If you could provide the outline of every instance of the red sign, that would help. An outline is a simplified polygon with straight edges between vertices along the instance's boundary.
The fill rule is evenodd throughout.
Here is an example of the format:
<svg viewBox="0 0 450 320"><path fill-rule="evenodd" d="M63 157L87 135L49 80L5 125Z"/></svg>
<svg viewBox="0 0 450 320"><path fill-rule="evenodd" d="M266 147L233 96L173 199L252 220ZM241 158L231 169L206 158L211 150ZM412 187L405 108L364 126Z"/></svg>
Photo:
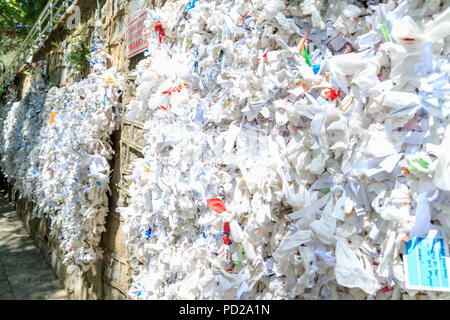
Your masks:
<svg viewBox="0 0 450 320"><path fill-rule="evenodd" d="M142 13L132 21L129 24L127 30L127 57L130 58L144 51L148 48L148 42L146 38L144 38L142 34L145 28L144 23L148 16L148 12L146 10Z"/></svg>

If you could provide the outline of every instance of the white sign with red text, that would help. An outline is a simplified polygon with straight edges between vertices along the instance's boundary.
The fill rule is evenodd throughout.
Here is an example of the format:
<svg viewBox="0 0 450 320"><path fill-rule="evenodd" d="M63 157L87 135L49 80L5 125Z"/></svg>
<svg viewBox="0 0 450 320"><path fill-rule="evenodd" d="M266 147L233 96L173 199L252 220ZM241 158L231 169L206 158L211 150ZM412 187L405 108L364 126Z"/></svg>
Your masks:
<svg viewBox="0 0 450 320"><path fill-rule="evenodd" d="M143 11L129 23L127 30L127 57L130 58L136 55L145 51L148 47L148 43L147 39L143 36L143 32L145 27L144 23L148 16L147 10Z"/></svg>

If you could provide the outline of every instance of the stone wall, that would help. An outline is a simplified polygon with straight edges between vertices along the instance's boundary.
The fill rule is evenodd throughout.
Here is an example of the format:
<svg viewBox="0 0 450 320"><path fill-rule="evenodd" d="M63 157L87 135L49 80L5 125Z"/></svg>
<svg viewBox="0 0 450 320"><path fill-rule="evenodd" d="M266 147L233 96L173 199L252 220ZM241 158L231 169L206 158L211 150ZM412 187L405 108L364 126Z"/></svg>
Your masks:
<svg viewBox="0 0 450 320"><path fill-rule="evenodd" d="M117 207L126 205L129 197L127 190L129 186L123 176L131 173L132 169L131 164L134 159L142 156L141 151L144 145L143 134L143 123L133 122L123 122L121 130L113 133L112 138L115 155L111 162L112 174L110 182L111 192L109 199L109 213L106 224L107 231L102 235L101 245L104 252L103 259L96 264L94 273L91 271L82 275L73 282L67 277L66 269L62 263L64 254L58 249L58 240L49 236L49 221L45 219L31 219L31 214L34 204L27 199L20 199L20 192L10 185L8 187L9 194L16 204L16 208L24 224L42 253L65 286L71 299L103 299L110 300L127 299L127 295L130 277L130 262L128 256L128 249L125 243L125 235L122 231L123 220L116 211ZM165 1L145 0L100 0L104 32L105 48L112 58L108 63L107 67L114 67L121 72L125 79L125 83L122 97L122 110L135 97L134 79L131 73L143 55L139 55L130 59L126 58L126 26L142 9L162 6ZM32 61L45 60L49 61L48 81L59 86L78 80L73 73L69 73L63 61L64 50L67 43L66 38L75 31L69 30L60 23L50 35L45 44L44 48L35 53ZM93 29L96 16L96 1L88 0L77 0L73 3L81 8L81 23L87 23ZM16 84L19 90L19 99L31 82L24 66L16 79Z"/></svg>

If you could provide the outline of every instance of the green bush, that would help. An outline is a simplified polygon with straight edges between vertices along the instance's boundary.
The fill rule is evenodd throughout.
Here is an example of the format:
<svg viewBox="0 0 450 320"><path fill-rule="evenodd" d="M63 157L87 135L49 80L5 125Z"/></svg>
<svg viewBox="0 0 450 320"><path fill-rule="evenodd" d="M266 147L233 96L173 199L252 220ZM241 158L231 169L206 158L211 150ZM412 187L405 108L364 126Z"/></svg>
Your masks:
<svg viewBox="0 0 450 320"><path fill-rule="evenodd" d="M87 65L87 57L90 53L90 43L89 39L90 35L90 27L86 24L82 24L71 37L68 38L68 42L70 45L70 49L67 57L66 58L70 66L74 69L79 72L84 72Z"/></svg>

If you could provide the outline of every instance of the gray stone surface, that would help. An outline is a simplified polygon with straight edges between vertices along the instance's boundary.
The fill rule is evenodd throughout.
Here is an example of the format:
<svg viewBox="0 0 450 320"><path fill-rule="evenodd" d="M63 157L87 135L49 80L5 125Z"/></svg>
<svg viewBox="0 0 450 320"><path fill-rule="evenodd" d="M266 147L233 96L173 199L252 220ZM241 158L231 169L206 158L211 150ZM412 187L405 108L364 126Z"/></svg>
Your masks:
<svg viewBox="0 0 450 320"><path fill-rule="evenodd" d="M146 5L145 5L147 1L145 0L132 0L130 1L129 10L129 19L130 21L136 17L137 17L139 13L141 13L145 8L146 10Z"/></svg>
<svg viewBox="0 0 450 320"><path fill-rule="evenodd" d="M69 300L66 291L54 272L41 255L40 251L34 244L18 215L3 191L0 191L0 300Z"/></svg>

